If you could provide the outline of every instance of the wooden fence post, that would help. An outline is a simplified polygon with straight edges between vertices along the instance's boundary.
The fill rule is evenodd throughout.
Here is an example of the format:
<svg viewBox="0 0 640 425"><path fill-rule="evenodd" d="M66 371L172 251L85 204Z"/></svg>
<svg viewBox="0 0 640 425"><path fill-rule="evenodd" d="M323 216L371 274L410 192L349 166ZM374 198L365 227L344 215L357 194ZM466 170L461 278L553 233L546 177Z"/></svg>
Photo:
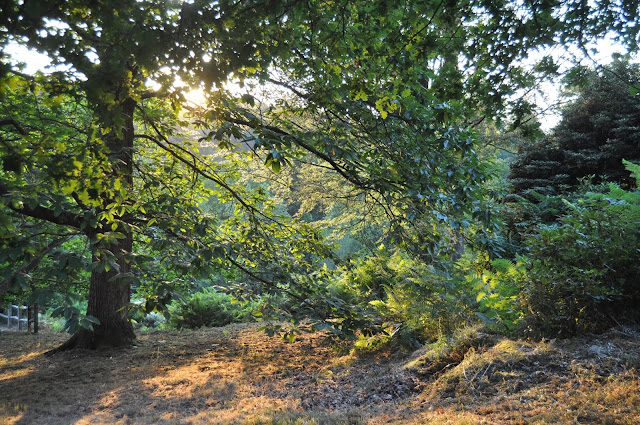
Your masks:
<svg viewBox="0 0 640 425"><path fill-rule="evenodd" d="M39 306L37 302L33 304L34 318L34 325L33 330L34 334L37 334L39 330Z"/></svg>

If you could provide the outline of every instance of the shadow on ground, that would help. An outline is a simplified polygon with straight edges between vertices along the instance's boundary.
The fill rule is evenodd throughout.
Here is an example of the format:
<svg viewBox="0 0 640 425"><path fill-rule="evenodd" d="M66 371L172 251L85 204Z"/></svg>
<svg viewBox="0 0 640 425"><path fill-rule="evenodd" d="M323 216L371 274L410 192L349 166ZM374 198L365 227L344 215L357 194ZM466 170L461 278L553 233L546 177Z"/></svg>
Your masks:
<svg viewBox="0 0 640 425"><path fill-rule="evenodd" d="M450 363L423 350L426 362L407 362L406 358L388 352L357 356L336 352L320 333L303 334L293 343L286 343L277 338L269 338L254 325L233 325L229 327L183 332L158 332L140 335L135 348L100 351L77 350L46 357L42 353L65 341L65 334L0 333L0 425L55 424L378 424L384 423L428 424L549 424L602 423L628 425L640 423L640 386L637 375L640 341L637 334L608 335L557 342L532 342L501 339L489 346L469 346ZM405 367L408 363L417 364L413 369Z"/></svg>

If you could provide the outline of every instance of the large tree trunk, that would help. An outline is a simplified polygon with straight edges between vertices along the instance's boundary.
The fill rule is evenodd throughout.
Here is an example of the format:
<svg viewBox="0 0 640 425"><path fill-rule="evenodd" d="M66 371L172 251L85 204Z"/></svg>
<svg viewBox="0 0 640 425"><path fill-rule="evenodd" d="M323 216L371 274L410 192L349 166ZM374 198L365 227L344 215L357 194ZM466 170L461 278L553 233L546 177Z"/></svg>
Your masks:
<svg viewBox="0 0 640 425"><path fill-rule="evenodd" d="M133 237L131 231L120 226L117 231L123 234L124 238L105 245L98 243L92 247L93 251L92 259L94 264L100 261L101 255L115 255L119 270L112 267L107 271L102 267L95 268L91 274L88 300L87 315L97 318L100 323L91 329L81 328L66 343L48 353L77 348L95 349L104 346L126 346L131 344L136 337L131 323L128 318L128 313L131 291L131 265L127 260L128 254L132 253ZM118 178L131 189L133 188L133 160L132 156L134 135L133 117L136 103L132 98L125 98L120 105L124 120L121 137L110 134L106 140L110 153L109 157L113 165L113 178ZM105 230L93 229L87 236L91 236ZM109 228L110 223L102 223L104 228ZM114 201L109 198L106 203Z"/></svg>
<svg viewBox="0 0 640 425"><path fill-rule="evenodd" d="M103 271L93 271L91 275L87 314L96 318L100 321L100 325L94 325L93 330L82 328L73 335L67 342L50 353L78 348L96 349L105 346L113 347L130 345L136 338L132 325L128 318L128 310L130 299L131 285L126 277L129 272L129 265L124 261L120 261L120 272L115 270ZM130 245L132 241L128 240L120 245ZM120 250L126 250L127 246L120 246Z"/></svg>
<svg viewBox="0 0 640 425"><path fill-rule="evenodd" d="M130 299L131 287L128 277L130 272L130 265L123 261L119 261L120 271L111 270L107 272L93 272L91 278L87 314L95 317L100 321L100 325L95 326L91 336L91 345L96 347L102 345L116 346L130 344L135 338L133 328L128 318L128 311ZM128 246L121 246L120 249L130 252L131 248L131 238L121 243Z"/></svg>

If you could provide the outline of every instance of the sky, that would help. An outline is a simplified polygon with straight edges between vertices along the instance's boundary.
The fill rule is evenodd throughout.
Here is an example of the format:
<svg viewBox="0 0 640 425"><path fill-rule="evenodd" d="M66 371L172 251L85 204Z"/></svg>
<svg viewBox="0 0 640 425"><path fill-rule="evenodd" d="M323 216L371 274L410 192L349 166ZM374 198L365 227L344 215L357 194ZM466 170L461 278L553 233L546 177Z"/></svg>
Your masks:
<svg viewBox="0 0 640 425"><path fill-rule="evenodd" d="M10 43L3 49L6 54L15 60L26 64L24 71L27 74L33 74L38 71L46 72L46 67L52 62L47 56L36 51L27 49L26 47L15 43Z"/></svg>

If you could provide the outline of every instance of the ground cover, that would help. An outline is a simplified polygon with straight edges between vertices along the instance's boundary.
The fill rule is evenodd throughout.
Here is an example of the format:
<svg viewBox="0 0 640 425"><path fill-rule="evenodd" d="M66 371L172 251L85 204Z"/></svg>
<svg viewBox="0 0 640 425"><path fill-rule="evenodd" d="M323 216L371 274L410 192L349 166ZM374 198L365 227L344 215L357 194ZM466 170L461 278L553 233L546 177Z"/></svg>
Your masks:
<svg viewBox="0 0 640 425"><path fill-rule="evenodd" d="M637 329L618 328L601 335L585 336L568 340L536 341L512 340L473 331L460 340L424 348L412 354L395 353L390 350L371 352L336 350L322 333L301 333L293 344L269 337L252 325L232 325L227 327L185 331L158 331L139 335L134 348L102 351L74 350L47 357L43 353L64 341L67 335L44 332L37 335L6 332L0 333L0 424L386 424L640 424L640 334Z"/></svg>

